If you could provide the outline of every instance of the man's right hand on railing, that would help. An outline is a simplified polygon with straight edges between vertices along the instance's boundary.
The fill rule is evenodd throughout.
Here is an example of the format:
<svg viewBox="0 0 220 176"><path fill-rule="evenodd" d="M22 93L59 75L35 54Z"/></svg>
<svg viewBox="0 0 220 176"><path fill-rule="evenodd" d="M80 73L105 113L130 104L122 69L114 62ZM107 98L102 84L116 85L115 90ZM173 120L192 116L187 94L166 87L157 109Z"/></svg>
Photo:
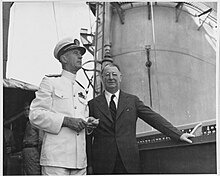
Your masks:
<svg viewBox="0 0 220 176"><path fill-rule="evenodd" d="M183 141L190 143L192 143L192 140L188 139L194 137L195 137L195 135L187 133L183 133L180 137L180 140Z"/></svg>

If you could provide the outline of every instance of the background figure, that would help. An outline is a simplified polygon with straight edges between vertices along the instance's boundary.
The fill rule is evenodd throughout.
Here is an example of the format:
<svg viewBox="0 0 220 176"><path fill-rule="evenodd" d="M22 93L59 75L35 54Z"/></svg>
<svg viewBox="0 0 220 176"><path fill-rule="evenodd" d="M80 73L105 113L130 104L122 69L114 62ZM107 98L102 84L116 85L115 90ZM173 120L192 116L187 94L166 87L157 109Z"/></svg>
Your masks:
<svg viewBox="0 0 220 176"><path fill-rule="evenodd" d="M8 174L8 165L10 162L10 156L14 151L15 153L16 147L16 146L13 133L9 128L5 127L3 129L3 174L6 175Z"/></svg>
<svg viewBox="0 0 220 176"><path fill-rule="evenodd" d="M102 71L102 80L105 90L101 95L89 101L89 108L90 116L99 119L99 125L93 132L91 135L87 136L88 172L90 174L136 174L140 173L140 163L138 146L136 138L136 126L137 118L140 118L153 127L166 135L171 137L172 139L185 141L190 143L193 142L187 138L190 137L194 137L194 135L183 133L176 128L169 122L156 112L152 111L149 107L144 105L142 101L135 95L128 94L120 90L120 83L122 78L120 70L118 66L114 64L108 64Z"/></svg>
<svg viewBox="0 0 220 176"><path fill-rule="evenodd" d="M23 159L24 175L41 175L40 158L40 154L42 142L43 132L29 123L31 122L29 120L26 125L25 136L24 134L23 145L23 151L22 149ZM25 108L25 116L28 117L29 115L29 105L26 105Z"/></svg>

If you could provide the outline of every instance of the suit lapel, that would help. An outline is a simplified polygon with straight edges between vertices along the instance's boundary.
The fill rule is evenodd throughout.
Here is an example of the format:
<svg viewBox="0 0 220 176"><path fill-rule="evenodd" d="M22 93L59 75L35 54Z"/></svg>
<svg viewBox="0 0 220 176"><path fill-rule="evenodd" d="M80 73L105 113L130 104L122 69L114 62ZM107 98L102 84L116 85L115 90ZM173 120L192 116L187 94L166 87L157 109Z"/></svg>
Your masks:
<svg viewBox="0 0 220 176"><path fill-rule="evenodd" d="M112 119L110 111L108 107L107 101L103 92L96 100L97 102L97 106L102 113L112 122L113 122L113 119Z"/></svg>
<svg viewBox="0 0 220 176"><path fill-rule="evenodd" d="M128 98L124 92L120 91L119 99L118 104L117 113L116 118L117 120L120 116L120 115L122 112L126 107L128 103L128 99L127 101Z"/></svg>

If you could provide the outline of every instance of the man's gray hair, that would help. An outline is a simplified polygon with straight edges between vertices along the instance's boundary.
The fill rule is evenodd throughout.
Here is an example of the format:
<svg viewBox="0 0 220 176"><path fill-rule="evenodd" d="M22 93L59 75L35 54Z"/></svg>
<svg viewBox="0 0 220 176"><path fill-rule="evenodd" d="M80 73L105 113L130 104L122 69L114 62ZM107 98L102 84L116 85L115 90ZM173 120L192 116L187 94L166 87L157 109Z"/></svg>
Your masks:
<svg viewBox="0 0 220 176"><path fill-rule="evenodd" d="M105 69L105 68L109 66L110 67L115 67L120 71L118 72L122 72L120 70L120 68L117 64L113 63L109 63L107 64L103 67L101 71L101 75L102 75Z"/></svg>

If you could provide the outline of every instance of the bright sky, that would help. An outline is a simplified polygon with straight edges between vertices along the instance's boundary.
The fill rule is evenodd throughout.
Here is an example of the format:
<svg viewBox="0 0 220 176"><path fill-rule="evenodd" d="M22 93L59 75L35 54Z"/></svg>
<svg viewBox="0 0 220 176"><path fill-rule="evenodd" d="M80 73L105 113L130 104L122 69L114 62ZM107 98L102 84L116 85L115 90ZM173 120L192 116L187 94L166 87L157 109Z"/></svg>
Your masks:
<svg viewBox="0 0 220 176"><path fill-rule="evenodd" d="M78 1L74 0L74 1L59 2L45 1L39 2L23 1L16 1L11 8L11 12L8 47L8 58L6 74L6 78L11 78L26 82L27 83L39 86L42 79L46 74L57 74L61 73L61 64L54 58L53 53L54 48L57 42L65 37L69 37L71 36L80 40L80 28L87 28L90 33L92 28L94 33L95 25L95 18L84 0ZM76 78L86 87L88 86L88 82L84 74L81 69ZM87 51L83 58L83 62L93 59L93 56ZM90 86L88 99L92 98L92 90ZM89 64L84 67L87 68L91 68L93 64ZM3 107L1 103L0 111L2 117ZM2 100L2 91L0 91L0 99ZM2 9L2 0L0 3L0 9ZM91 71L89 77L94 74ZM0 142L0 148L2 148L2 142ZM2 163L2 157L0 157L0 163ZM2 124L1 122L1 129L3 129ZM2 13L0 16L2 19ZM2 134L0 137L2 140ZM2 164L0 170L2 170Z"/></svg>
<svg viewBox="0 0 220 176"><path fill-rule="evenodd" d="M12 78L39 86L42 79L46 74L57 74L61 73L61 64L53 57L53 50L57 42L61 39L71 36L80 40L80 28L87 28L90 33L92 27L93 33L95 28L95 18L91 12L86 2L63 2L15 2L11 9L11 13L9 35L9 46L6 78ZM87 87L88 83L84 74L81 69L77 76L82 84ZM93 59L93 56L87 51L83 58L83 62ZM90 72L87 74L91 75L94 73ZM86 68L91 66L87 65Z"/></svg>

